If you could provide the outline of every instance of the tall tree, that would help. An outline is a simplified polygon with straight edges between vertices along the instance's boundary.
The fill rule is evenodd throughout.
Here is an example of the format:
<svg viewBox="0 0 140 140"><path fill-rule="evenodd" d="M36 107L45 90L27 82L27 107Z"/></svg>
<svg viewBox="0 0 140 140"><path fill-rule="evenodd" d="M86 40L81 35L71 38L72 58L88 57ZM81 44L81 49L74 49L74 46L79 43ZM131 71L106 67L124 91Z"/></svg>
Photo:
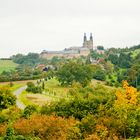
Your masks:
<svg viewBox="0 0 140 140"><path fill-rule="evenodd" d="M64 85L70 85L75 81L80 83L84 86L85 86L91 81L92 77L92 69L90 65L79 63L71 61L67 63L61 67L57 73L57 77L61 84Z"/></svg>

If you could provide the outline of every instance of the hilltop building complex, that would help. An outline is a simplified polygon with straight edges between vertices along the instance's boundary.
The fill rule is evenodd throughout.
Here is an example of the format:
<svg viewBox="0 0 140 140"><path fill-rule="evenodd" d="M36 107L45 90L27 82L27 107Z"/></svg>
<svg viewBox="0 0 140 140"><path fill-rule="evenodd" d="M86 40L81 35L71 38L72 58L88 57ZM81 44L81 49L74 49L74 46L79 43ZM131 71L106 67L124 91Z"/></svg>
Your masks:
<svg viewBox="0 0 140 140"><path fill-rule="evenodd" d="M93 40L92 33L90 34L90 38L88 41L85 33L84 35L83 44L81 47L75 47L65 48L64 50L60 51L47 51L45 50L39 55L43 58L48 59L52 59L54 57L61 57L70 59L71 58L77 58L81 56L87 57L89 55L91 51L96 50L93 44ZM99 50L98 52L100 53Z"/></svg>

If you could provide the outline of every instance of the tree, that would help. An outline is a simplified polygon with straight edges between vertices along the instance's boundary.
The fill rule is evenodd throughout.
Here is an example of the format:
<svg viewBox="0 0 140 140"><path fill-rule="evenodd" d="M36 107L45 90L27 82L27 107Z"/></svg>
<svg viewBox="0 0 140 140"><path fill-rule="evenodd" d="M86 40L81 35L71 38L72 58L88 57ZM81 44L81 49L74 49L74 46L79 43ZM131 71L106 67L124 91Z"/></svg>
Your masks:
<svg viewBox="0 0 140 140"><path fill-rule="evenodd" d="M24 110L23 115L26 119L27 118L32 114L35 112L37 112L37 106L32 105L28 105Z"/></svg>
<svg viewBox="0 0 140 140"><path fill-rule="evenodd" d="M122 68L130 68L132 60L131 55L131 53L126 54L124 53L120 53L120 55L118 61L118 65Z"/></svg>
<svg viewBox="0 0 140 140"><path fill-rule="evenodd" d="M93 77L94 79L95 77L95 79L104 81L106 77L105 72L103 70L99 69L98 69L94 72Z"/></svg>
<svg viewBox="0 0 140 140"><path fill-rule="evenodd" d="M109 60L114 64L117 65L118 64L118 60L119 58L117 54L109 54L108 59Z"/></svg>
<svg viewBox="0 0 140 140"><path fill-rule="evenodd" d="M137 75L137 71L135 69L131 68L128 70L128 81L129 81L131 85L136 86Z"/></svg>
<svg viewBox="0 0 140 140"><path fill-rule="evenodd" d="M22 64L30 66L36 66L34 65L44 62L42 63L46 62L44 60L40 58L39 54L35 53L29 53L26 55L18 54L11 57L14 62L20 64Z"/></svg>
<svg viewBox="0 0 140 140"><path fill-rule="evenodd" d="M11 106L16 104L16 98L11 92L9 87L7 86L2 86L4 87L0 87L0 110L3 109L5 109Z"/></svg>
<svg viewBox="0 0 140 140"><path fill-rule="evenodd" d="M105 70L107 73L108 74L112 74L114 69L114 68L113 64L109 61L106 62L105 60L103 64Z"/></svg>
<svg viewBox="0 0 140 140"><path fill-rule="evenodd" d="M102 54L98 54L97 52L93 51L91 51L90 55L92 58L97 59L104 57L103 56Z"/></svg>
<svg viewBox="0 0 140 140"><path fill-rule="evenodd" d="M119 128L117 129L121 132L124 137L124 138L128 138L135 135L137 131L138 126L139 116L140 111L137 104L138 102L138 98L137 93L138 95L136 88L133 87L128 85L127 81L123 81L122 83L124 91L123 92L117 91L116 94L116 99L114 105L115 116L117 121L119 125L120 126L115 126Z"/></svg>
<svg viewBox="0 0 140 140"><path fill-rule="evenodd" d="M80 63L71 61L67 63L60 68L57 73L57 77L59 81L61 84L62 85L72 85L72 84L74 81L77 82L81 83L83 87L84 86L85 86L91 81L92 77L92 69L90 65Z"/></svg>
<svg viewBox="0 0 140 140"><path fill-rule="evenodd" d="M36 86L33 82L29 82L28 81L26 90L27 92L38 93L42 93L42 87L40 86Z"/></svg>
<svg viewBox="0 0 140 140"><path fill-rule="evenodd" d="M97 49L100 50L104 50L104 47L102 46L97 46Z"/></svg>
<svg viewBox="0 0 140 140"><path fill-rule="evenodd" d="M6 137L5 135L4 140L14 140L14 136L13 138L14 134L14 130L12 126L9 126L6 131Z"/></svg>

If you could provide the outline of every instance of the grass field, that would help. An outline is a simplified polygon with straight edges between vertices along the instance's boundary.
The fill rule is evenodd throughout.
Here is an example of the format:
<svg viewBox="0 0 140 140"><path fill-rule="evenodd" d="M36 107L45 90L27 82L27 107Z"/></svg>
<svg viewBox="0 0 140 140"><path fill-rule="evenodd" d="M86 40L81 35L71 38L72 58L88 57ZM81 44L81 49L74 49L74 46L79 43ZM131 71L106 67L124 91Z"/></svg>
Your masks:
<svg viewBox="0 0 140 140"><path fill-rule="evenodd" d="M51 96L52 95L53 97L53 95L57 96L64 97L66 98L69 91L69 89L72 89L70 87L66 87L60 86L60 83L54 78L52 79L47 81L45 85L46 92Z"/></svg>
<svg viewBox="0 0 140 140"><path fill-rule="evenodd" d="M21 93L18 99L26 105L30 105L35 104L41 106L47 103L49 104L52 101L56 101L62 99L68 99L68 100L73 97L69 94L69 90L73 88L71 87L65 87L61 86L59 82L54 78L50 80L49 79L46 83L45 81L45 92L44 90L43 94L38 94L28 93L27 91L23 91L22 95ZM116 88L108 86L105 85L105 82L100 81L96 80L92 80L92 84L94 88L95 87L99 85L101 85L105 87L109 90L115 90Z"/></svg>
<svg viewBox="0 0 140 140"><path fill-rule="evenodd" d="M4 72L2 71L7 71L12 70L16 68L18 64L15 63L11 60L0 60L0 73Z"/></svg>
<svg viewBox="0 0 140 140"><path fill-rule="evenodd" d="M70 88L68 87L64 87L60 86L59 82L54 78L55 79L48 80L45 84L45 90L44 92L46 93L41 94L37 94L29 93L25 91L24 90L22 94L20 94L19 99L22 102L26 105L30 105L34 104L38 105L42 105L46 103L50 103L49 102L58 100L63 98L68 99L69 97L68 98L68 93Z"/></svg>
<svg viewBox="0 0 140 140"><path fill-rule="evenodd" d="M24 103L26 106L29 105L37 105L41 106L47 103L50 103L51 101L55 101L55 98L47 96L43 94L35 94L29 93L25 91L23 91L22 94L20 94L19 98L20 102Z"/></svg>

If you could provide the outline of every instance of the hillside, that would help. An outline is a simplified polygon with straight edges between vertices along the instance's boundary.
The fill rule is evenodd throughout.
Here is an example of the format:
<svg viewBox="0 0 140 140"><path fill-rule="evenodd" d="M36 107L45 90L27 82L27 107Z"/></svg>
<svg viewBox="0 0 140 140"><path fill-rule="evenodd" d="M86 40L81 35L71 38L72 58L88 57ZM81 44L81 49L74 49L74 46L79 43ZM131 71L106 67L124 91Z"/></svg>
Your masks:
<svg viewBox="0 0 140 140"><path fill-rule="evenodd" d="M13 61L19 64L18 68L14 71L6 72L0 74L0 82L10 81L7 86L2 84L0 87L0 140L6 140L10 139L19 140L23 139L26 140L69 140L73 139L78 140L93 140L91 139L100 140L120 140L133 139L137 140L140 136L140 124L139 126L140 118L140 74L140 55L137 51L140 49L132 49L128 48L122 49L114 49L114 48L105 52L99 62L94 64L87 60L83 61L84 58L78 59L53 59L45 63L53 66L57 68L55 69L48 68L46 72L36 67L38 64L42 64L43 61L39 59L38 55L31 53L25 56L21 55L17 55L13 57ZM7 71L11 65L12 61L0 61ZM18 84L15 80L35 80L25 83ZM96 57L94 53L91 57ZM130 57L135 53L135 57ZM14 68L16 67L16 63Z"/></svg>
<svg viewBox="0 0 140 140"><path fill-rule="evenodd" d="M12 70L16 68L18 64L15 63L11 60L0 60L0 73L4 72L2 71L7 71Z"/></svg>

